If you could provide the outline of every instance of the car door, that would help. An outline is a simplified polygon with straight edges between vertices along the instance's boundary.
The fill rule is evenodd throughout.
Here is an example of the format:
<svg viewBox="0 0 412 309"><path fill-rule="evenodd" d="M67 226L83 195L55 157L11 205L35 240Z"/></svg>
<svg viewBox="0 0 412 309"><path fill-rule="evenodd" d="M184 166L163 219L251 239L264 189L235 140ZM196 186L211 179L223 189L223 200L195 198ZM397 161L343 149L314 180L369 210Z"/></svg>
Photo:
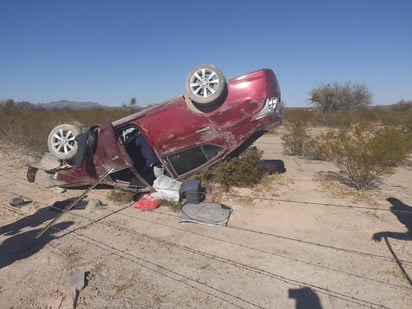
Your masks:
<svg viewBox="0 0 412 309"><path fill-rule="evenodd" d="M124 147L116 136L113 126L111 122L110 122L98 128L98 136L97 141L96 150L93 157L93 161L95 168L97 176L100 177L109 171L113 173L133 166L133 162L128 155Z"/></svg>

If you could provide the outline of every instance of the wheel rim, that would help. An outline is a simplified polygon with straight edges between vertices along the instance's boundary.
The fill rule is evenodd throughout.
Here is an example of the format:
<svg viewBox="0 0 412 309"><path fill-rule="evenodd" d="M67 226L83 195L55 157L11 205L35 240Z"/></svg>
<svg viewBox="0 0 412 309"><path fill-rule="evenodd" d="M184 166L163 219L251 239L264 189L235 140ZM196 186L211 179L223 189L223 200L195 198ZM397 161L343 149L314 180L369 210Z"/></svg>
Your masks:
<svg viewBox="0 0 412 309"><path fill-rule="evenodd" d="M205 98L209 97L214 95L219 84L219 78L215 71L205 68L203 68L193 73L190 80L190 91L197 96Z"/></svg>
<svg viewBox="0 0 412 309"><path fill-rule="evenodd" d="M75 145L75 135L71 130L67 130L59 129L53 134L52 139L52 147L55 152L61 154L67 154L71 152L74 149Z"/></svg>

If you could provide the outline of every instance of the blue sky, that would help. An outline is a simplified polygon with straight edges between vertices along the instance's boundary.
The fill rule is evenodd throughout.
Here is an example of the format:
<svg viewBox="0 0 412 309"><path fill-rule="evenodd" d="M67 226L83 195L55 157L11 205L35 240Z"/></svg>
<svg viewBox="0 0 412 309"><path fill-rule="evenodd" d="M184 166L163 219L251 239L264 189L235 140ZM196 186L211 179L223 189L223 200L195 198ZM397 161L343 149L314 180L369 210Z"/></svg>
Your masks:
<svg viewBox="0 0 412 309"><path fill-rule="evenodd" d="M364 83L373 92L373 104L391 104L403 99L412 101L412 1L408 0L287 1L265 0L243 1L237 0L195 1L176 0L116 1L0 0L0 100L29 101L33 103L44 103L61 99L94 102L114 106L129 102L135 96L140 106L160 102L184 93L185 78L190 69L200 63L216 64L229 77L264 67L272 68L278 77L286 106L308 106L309 91L323 83L336 82Z"/></svg>

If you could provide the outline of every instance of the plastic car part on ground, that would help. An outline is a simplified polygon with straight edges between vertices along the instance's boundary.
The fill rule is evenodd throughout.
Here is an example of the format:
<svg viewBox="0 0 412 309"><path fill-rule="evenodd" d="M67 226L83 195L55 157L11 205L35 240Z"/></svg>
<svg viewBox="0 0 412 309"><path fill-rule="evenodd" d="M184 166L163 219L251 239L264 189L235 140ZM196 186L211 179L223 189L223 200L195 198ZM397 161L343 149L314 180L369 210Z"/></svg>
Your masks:
<svg viewBox="0 0 412 309"><path fill-rule="evenodd" d="M30 182L34 182L38 169L51 172L52 171L59 169L63 169L66 167L70 167L67 163L63 162L50 152L46 152L41 159L40 162L31 165L28 169L27 174L27 178Z"/></svg>
<svg viewBox="0 0 412 309"><path fill-rule="evenodd" d="M227 226L230 216L232 212L232 209L221 204L215 203L209 203L203 202L198 204L188 203L182 206L178 213L179 222L185 222L198 223L207 225L212 226Z"/></svg>
<svg viewBox="0 0 412 309"><path fill-rule="evenodd" d="M96 199L90 199L85 207L85 211L90 213L97 209L98 208L104 206L102 202L100 200Z"/></svg>
<svg viewBox="0 0 412 309"><path fill-rule="evenodd" d="M38 163L30 165L33 167L38 169L51 171L52 170L59 168L61 168L62 163L61 162L56 156L49 152L46 152Z"/></svg>
<svg viewBox="0 0 412 309"><path fill-rule="evenodd" d="M14 198L8 203L12 206L19 207L17 206L22 206L31 202L30 200L24 200L24 199L20 197L15 197L17 198Z"/></svg>
<svg viewBox="0 0 412 309"><path fill-rule="evenodd" d="M79 271L70 271L68 275L68 293L70 294L72 302L73 308L76 308L76 305L78 297L79 291L83 289L85 287L86 283L85 272Z"/></svg>
<svg viewBox="0 0 412 309"><path fill-rule="evenodd" d="M205 192L201 192L201 185L199 180L188 180L183 182L180 188L179 195L180 193L181 198L184 198L187 202L188 203L200 203L204 198Z"/></svg>

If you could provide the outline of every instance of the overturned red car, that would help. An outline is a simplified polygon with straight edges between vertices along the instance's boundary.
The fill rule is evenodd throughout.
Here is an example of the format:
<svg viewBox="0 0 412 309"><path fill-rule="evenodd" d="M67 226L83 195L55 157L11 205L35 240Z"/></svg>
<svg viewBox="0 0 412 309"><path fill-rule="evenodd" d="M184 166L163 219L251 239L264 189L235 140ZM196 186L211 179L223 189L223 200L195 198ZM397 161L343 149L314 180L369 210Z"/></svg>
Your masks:
<svg viewBox="0 0 412 309"><path fill-rule="evenodd" d="M214 65L204 64L196 67L187 74L185 86L186 94L156 105L121 119L91 128L83 133L75 126L68 124L62 124L51 131L48 138L48 147L50 152L45 154L40 162L29 167L27 177L30 182L34 182L37 169L43 170L50 175L50 180L56 185L67 188L90 186L98 181L103 184L115 186L134 192L144 192L152 189L156 169L161 169L163 173L174 179L183 179L231 155L238 155L260 136L282 122L281 95L277 79L272 69L262 69L231 78L227 81L221 71Z"/></svg>

